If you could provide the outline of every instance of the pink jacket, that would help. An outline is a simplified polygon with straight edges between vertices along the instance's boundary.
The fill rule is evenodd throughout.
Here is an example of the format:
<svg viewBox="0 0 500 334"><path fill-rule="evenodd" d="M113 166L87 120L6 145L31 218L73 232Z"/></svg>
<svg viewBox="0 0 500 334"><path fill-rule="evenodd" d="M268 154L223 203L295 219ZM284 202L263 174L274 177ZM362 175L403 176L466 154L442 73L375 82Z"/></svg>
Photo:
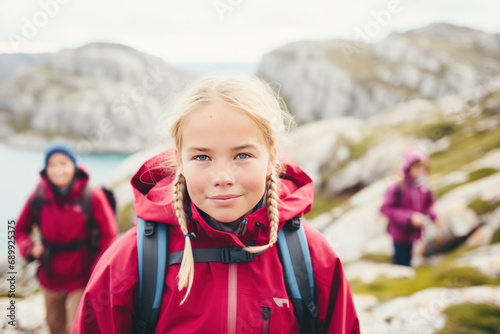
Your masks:
<svg viewBox="0 0 500 334"><path fill-rule="evenodd" d="M421 227L414 227L411 223L410 219L413 212L419 212L423 214L428 215L434 220L438 217L434 210L435 195L424 185L417 186L409 174L409 168L412 163L419 160L428 160L421 150L414 149L406 152L403 159L402 170L404 176L403 180L393 183L386 191L383 204L380 211L389 218L388 231L396 243L412 243L421 237Z"/></svg>
<svg viewBox="0 0 500 334"><path fill-rule="evenodd" d="M177 276L180 265L168 266L161 309L155 333L299 333L299 327L283 281L283 270L276 245L249 262L226 264L221 262L195 263L193 288L184 305L179 305L185 293L177 290ZM136 241L136 228L135 226L110 247L97 266L86 289L73 326L72 333L131 333L138 304L138 259ZM316 295L319 312L318 323L321 333L359 334L359 325L350 290L340 261L320 232L305 224L315 277ZM168 253L184 250L184 238L178 226L172 205L172 187L173 175L157 167L162 161L161 155L147 162L131 180L136 198L134 208L137 215L147 220L152 220L168 225ZM239 238L233 234L215 230L206 223L195 206L191 204L190 232L196 232L196 238L192 240L193 248L217 248L232 245L241 247L252 240L260 245L268 242L268 218L265 206L245 217L247 221L247 231ZM302 215L311 209L313 194L313 182L298 166L290 162L286 166L286 176L281 180L280 187L281 203L279 207L282 227L286 220ZM270 317L263 315L270 309Z"/></svg>
<svg viewBox="0 0 500 334"><path fill-rule="evenodd" d="M84 168L78 167L77 178L67 196L55 196L44 173L40 175L42 179L38 187L44 188L44 200L47 202L43 205L39 218L31 205L32 199L36 196L39 188L31 195L26 203L16 224L16 230L15 239L21 255L26 259L30 258L31 249L33 245L30 235L36 220L40 218L40 226L43 237L50 243L62 245L77 241L85 240L88 235L88 230L80 202L89 178ZM113 211L109 205L104 192L96 186L91 195L91 203L94 221L101 231L100 252L95 259L91 257L88 247L84 246L72 251L61 251L53 254L47 268L43 266L39 267L37 277L41 285L49 290L70 292L86 285L92 270L100 257L117 236L118 230ZM50 270L50 275L46 270Z"/></svg>

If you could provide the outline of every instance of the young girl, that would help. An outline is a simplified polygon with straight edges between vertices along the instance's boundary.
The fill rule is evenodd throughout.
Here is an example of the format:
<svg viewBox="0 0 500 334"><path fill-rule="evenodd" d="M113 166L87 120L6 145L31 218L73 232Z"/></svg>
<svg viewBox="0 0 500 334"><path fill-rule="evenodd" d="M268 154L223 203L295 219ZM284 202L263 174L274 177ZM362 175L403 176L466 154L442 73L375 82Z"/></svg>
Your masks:
<svg viewBox="0 0 500 334"><path fill-rule="evenodd" d="M422 226L427 215L435 222L439 222L433 206L435 201L435 197L431 191L427 188L426 182L426 178L429 171L429 161L427 156L419 149L413 148L405 152L402 165L403 180L397 182L393 184L387 189L381 211L389 219L388 228L388 232L392 236L394 244L394 252L393 263L401 265L410 266L412 255L413 243L421 237L422 231Z"/></svg>
<svg viewBox="0 0 500 334"><path fill-rule="evenodd" d="M299 333L300 329L287 293L281 263L276 245L277 234L287 220L304 215L311 209L314 189L312 181L297 165L278 157L276 147L278 137L285 132L284 120L286 115L271 88L257 78L215 76L200 80L184 93L173 108L166 127L175 143L175 148L153 158L144 164L132 179L135 196L134 210L138 217L168 225L168 254L184 250L182 263L168 266L159 318L154 333ZM137 228L133 227L104 254L86 288L72 333L131 333L138 313L138 252L136 242ZM359 326L349 286L338 258L320 233L305 223L312 262L318 309L317 325L322 333L359 333ZM237 263L209 262L193 263L192 249L222 248L231 244L256 254L254 261Z"/></svg>
<svg viewBox="0 0 500 334"><path fill-rule="evenodd" d="M29 261L38 260L40 264L37 276L44 294L46 307L46 318L51 334L69 333L79 302L92 270L102 253L114 240L118 232L113 212L102 190L98 188L87 191L89 177L85 170L76 164L76 153L71 146L65 143L55 143L47 149L45 156L45 167L41 173L41 181L27 202L16 224L15 239L21 255ZM100 247L96 250L89 249L89 240L88 219L92 219L92 223L100 232ZM38 225L43 242L32 242L30 235L34 224ZM92 251L98 251L97 257ZM85 204L86 199L91 203Z"/></svg>

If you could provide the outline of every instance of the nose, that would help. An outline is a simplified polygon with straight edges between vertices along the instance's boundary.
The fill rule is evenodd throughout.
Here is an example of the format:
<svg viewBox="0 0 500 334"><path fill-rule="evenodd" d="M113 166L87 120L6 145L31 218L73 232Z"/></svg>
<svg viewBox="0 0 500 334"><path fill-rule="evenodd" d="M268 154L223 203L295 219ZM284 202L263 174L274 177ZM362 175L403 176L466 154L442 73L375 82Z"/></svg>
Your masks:
<svg viewBox="0 0 500 334"><path fill-rule="evenodd" d="M212 185L216 187L230 186L234 185L235 181L234 176L231 172L230 168L222 168L215 171L214 172L212 176Z"/></svg>

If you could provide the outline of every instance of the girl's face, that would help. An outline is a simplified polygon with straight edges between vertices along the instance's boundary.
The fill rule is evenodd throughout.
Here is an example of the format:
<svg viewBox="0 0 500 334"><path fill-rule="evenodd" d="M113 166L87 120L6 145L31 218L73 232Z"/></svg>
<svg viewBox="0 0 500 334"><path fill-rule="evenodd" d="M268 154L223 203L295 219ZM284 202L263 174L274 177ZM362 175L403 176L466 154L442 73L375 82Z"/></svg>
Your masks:
<svg viewBox="0 0 500 334"><path fill-rule="evenodd" d="M416 162L417 163L412 164L409 170L409 174L413 180L419 177L425 173L427 173L427 168L426 164L420 161Z"/></svg>
<svg viewBox="0 0 500 334"><path fill-rule="evenodd" d="M216 102L203 106L190 114L185 120L182 132L182 146L179 153L181 171L185 178L188 192L191 199L196 206L215 219L222 222L232 222L250 212L263 196L266 184L266 177L271 174L272 166L269 153L262 132L254 121L246 115L243 110L222 102Z"/></svg>
<svg viewBox="0 0 500 334"><path fill-rule="evenodd" d="M48 178L54 185L58 187L63 188L69 185L73 179L75 174L75 167L71 159L66 155L64 153L56 152L49 157L47 165L46 171Z"/></svg>

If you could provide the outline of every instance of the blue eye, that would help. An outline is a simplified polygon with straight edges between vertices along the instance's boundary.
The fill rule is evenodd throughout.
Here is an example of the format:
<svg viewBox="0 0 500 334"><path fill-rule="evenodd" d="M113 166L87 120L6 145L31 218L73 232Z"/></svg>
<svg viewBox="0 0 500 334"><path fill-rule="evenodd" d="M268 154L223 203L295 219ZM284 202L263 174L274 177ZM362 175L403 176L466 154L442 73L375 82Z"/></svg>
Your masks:
<svg viewBox="0 0 500 334"><path fill-rule="evenodd" d="M244 159L250 158L250 155L246 153L240 153L235 156L239 159L245 160Z"/></svg>
<svg viewBox="0 0 500 334"><path fill-rule="evenodd" d="M193 159L195 160L202 161L208 161L209 159L210 158L206 155L199 155L197 157L196 155Z"/></svg>

